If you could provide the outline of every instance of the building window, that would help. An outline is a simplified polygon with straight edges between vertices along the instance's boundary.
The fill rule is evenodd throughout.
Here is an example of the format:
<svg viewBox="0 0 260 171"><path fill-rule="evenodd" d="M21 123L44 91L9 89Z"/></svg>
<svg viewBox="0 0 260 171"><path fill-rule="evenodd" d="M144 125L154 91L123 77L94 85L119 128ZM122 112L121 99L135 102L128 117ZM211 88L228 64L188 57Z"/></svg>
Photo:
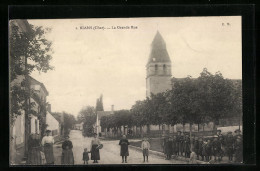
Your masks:
<svg viewBox="0 0 260 171"><path fill-rule="evenodd" d="M37 133L37 129L38 125L37 127L38 123L37 125L37 119L35 119L35 133Z"/></svg>
<svg viewBox="0 0 260 171"><path fill-rule="evenodd" d="M158 69L158 65L156 63L155 68L155 73L157 73Z"/></svg>
<svg viewBox="0 0 260 171"><path fill-rule="evenodd" d="M166 65L164 64L163 66L163 70L166 71Z"/></svg>

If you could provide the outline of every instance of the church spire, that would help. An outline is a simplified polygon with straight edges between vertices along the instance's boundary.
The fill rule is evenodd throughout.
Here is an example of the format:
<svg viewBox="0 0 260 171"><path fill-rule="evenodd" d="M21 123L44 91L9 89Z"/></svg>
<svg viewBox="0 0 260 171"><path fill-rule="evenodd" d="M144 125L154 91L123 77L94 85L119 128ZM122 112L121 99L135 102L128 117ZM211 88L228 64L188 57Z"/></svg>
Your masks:
<svg viewBox="0 0 260 171"><path fill-rule="evenodd" d="M150 63L165 62L171 62L171 61L166 48L166 44L163 38L159 32L158 30L152 42L151 47L151 52L149 57L148 64Z"/></svg>

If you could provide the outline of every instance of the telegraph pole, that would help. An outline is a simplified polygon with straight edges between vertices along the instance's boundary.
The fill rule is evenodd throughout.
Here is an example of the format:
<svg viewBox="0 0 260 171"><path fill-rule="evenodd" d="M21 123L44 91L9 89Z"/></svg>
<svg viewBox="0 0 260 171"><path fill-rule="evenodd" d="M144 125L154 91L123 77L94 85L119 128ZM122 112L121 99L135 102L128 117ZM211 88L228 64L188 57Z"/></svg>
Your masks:
<svg viewBox="0 0 260 171"><path fill-rule="evenodd" d="M25 97L26 97L25 102L26 100L25 105L25 133L24 150L24 158L28 159L27 158L28 150L28 142L30 131L31 133L30 126L30 119L29 115L30 111L30 84L29 77L27 69L27 56L25 56L25 85L26 93L27 93Z"/></svg>

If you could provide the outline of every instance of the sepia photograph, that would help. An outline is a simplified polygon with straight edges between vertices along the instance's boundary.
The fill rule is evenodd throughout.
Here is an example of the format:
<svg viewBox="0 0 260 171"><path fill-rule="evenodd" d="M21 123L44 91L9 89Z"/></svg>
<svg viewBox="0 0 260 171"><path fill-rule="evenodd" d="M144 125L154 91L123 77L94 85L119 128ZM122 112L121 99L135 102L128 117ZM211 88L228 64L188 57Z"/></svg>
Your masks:
<svg viewBox="0 0 260 171"><path fill-rule="evenodd" d="M127 18L92 18L58 19L17 19L9 20L9 139L9 166L54 165L112 165L189 164L193 165L214 164L243 164L243 125L242 80L242 16L198 16L196 17L149 17Z"/></svg>

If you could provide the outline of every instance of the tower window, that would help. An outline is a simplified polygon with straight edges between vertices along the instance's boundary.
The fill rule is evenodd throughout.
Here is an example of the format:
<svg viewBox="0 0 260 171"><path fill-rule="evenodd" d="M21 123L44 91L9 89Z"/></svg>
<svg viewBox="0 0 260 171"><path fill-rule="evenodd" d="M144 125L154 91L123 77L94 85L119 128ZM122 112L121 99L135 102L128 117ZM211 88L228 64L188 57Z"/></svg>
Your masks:
<svg viewBox="0 0 260 171"><path fill-rule="evenodd" d="M156 63L155 68L156 72L158 69L158 65Z"/></svg>
<svg viewBox="0 0 260 171"><path fill-rule="evenodd" d="M164 63L163 68L164 73L166 73L166 65Z"/></svg>

